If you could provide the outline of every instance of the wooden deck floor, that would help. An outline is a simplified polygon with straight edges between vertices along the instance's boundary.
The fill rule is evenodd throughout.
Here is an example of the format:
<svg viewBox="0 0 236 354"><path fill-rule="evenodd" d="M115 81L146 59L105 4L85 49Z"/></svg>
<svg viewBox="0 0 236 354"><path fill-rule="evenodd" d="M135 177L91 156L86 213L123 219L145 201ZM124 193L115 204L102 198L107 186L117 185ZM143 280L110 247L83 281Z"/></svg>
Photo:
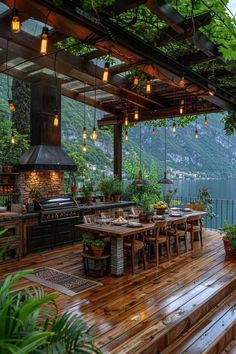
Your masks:
<svg viewBox="0 0 236 354"><path fill-rule="evenodd" d="M168 261L162 262L158 268L152 265L145 271L141 268L137 270L137 274L133 275L127 272L121 277L117 278L108 276L100 279L103 285L75 296L71 297L58 293L57 301L60 311L68 310L83 316L84 320L90 325L96 325L96 343L105 353L139 353L151 346L157 333L170 330L183 314L195 307L205 299L210 298L218 291L224 296L224 286L228 284L232 295L236 287L236 262L231 260L225 260L225 256L221 236L215 231L205 230L204 235L204 249L200 249L198 242L195 242L194 251L183 254L179 257L173 257ZM80 255L81 245L74 245L30 256L13 263L6 263L0 266L0 279L8 273L21 269L34 268L41 266L47 266L76 275L83 274L82 264ZM30 286L30 281L23 280L21 286ZM47 293L57 292L46 288ZM202 315L194 313L193 316ZM148 353L157 352L152 350ZM188 318L189 322L193 320Z"/></svg>

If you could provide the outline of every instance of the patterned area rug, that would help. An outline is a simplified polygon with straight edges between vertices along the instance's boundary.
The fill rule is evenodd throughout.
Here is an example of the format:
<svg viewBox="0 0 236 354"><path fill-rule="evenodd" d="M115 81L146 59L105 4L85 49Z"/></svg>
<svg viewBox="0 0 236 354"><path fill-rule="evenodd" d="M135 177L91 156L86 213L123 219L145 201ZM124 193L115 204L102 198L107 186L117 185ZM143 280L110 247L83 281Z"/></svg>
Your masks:
<svg viewBox="0 0 236 354"><path fill-rule="evenodd" d="M87 290L104 284L97 282L93 281L83 278L65 273L52 268L42 267L44 268L39 268L35 270L33 274L27 275L25 278L50 288L58 291L69 296L73 296L77 294Z"/></svg>

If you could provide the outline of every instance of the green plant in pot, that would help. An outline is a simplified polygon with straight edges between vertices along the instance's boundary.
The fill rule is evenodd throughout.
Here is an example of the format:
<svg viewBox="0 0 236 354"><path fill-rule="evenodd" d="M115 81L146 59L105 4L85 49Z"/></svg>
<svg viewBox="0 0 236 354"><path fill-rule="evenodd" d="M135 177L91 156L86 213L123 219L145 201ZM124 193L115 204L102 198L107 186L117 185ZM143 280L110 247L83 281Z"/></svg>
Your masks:
<svg viewBox="0 0 236 354"><path fill-rule="evenodd" d="M101 180L98 186L98 189L103 193L106 202L110 202L111 200L111 196L113 192L114 180L114 178L108 177L106 177Z"/></svg>
<svg viewBox="0 0 236 354"><path fill-rule="evenodd" d="M225 221L223 226L220 230L220 231L223 236L222 240L223 240L226 253L227 256L234 256L232 257L236 258L236 225L234 224L229 224L229 223Z"/></svg>
<svg viewBox="0 0 236 354"><path fill-rule="evenodd" d="M86 251L90 254L92 254L92 242L93 242L95 237L94 234L90 233L85 233L87 234L83 235L83 239L84 251Z"/></svg>
<svg viewBox="0 0 236 354"><path fill-rule="evenodd" d="M114 202L119 202L121 198L121 196L123 192L123 185L122 181L121 181L116 177L114 177L112 189L112 194Z"/></svg>
<svg viewBox="0 0 236 354"><path fill-rule="evenodd" d="M92 196L93 192L93 186L91 182L84 182L84 184L81 190L83 194L85 201L87 204L91 204L93 200Z"/></svg>
<svg viewBox="0 0 236 354"><path fill-rule="evenodd" d="M94 239L96 240L90 240L92 241L91 244L92 251L94 256L97 257L101 257L103 253L105 246L105 242L103 240L99 239Z"/></svg>
<svg viewBox="0 0 236 354"><path fill-rule="evenodd" d="M142 222L147 223L151 221L153 214L153 210L152 199L149 194L145 193L142 193L137 199L137 205L141 207L144 210L140 213L139 218L140 222Z"/></svg>

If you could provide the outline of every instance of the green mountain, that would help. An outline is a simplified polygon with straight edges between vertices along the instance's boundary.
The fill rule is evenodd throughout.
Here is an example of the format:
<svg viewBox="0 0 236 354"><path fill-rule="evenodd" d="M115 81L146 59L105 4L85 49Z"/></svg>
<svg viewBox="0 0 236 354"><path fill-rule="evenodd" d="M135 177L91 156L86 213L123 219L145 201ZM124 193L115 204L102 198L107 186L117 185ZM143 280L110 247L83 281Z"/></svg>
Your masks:
<svg viewBox="0 0 236 354"><path fill-rule="evenodd" d="M236 153L234 148L236 144L236 136L227 137L224 132L221 120L221 115L213 114L208 116L209 123L208 127L203 125L203 117L199 117L197 122L184 128L178 127L175 136L168 127L167 132L167 163L168 169L173 176L182 174L212 177L232 177L235 175L236 161ZM88 153L82 153L82 131L84 124L84 113L88 135L90 134L94 125L94 117L96 112L96 119L100 119L104 113L87 106L84 112L84 105L78 102L62 96L62 141L68 151L76 151L82 155L87 163L92 169L96 166L97 171L106 174L111 174L113 166L113 143L112 128L98 131L98 139L94 142L88 139ZM144 165L150 166L151 159L157 162L159 169L163 169L164 163L164 128L158 128L154 135L152 126L143 124L142 125L141 145L142 151L142 161ZM140 125L129 129L129 141L123 141L123 155L131 159L135 151L139 156L140 142ZM8 81L6 75L0 75L0 83L2 90L0 90L0 107L1 119L10 119L11 116L8 111L7 96L7 87ZM196 126L199 133L199 140L194 137ZM173 122L169 122L170 127ZM12 81L10 78L10 86Z"/></svg>

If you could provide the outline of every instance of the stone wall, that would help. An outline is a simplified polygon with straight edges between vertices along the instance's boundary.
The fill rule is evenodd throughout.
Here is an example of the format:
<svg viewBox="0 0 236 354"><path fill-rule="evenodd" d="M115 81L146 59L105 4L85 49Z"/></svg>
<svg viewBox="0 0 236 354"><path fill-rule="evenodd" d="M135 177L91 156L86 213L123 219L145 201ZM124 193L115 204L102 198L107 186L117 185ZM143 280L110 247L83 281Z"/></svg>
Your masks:
<svg viewBox="0 0 236 354"><path fill-rule="evenodd" d="M21 194L20 201L22 203L32 202L30 201L33 199L47 198L56 197L64 194L64 171L44 171L42 172L34 171L31 172L24 172L20 173L18 184L18 188ZM40 194L40 195L36 197L31 195L33 191Z"/></svg>

